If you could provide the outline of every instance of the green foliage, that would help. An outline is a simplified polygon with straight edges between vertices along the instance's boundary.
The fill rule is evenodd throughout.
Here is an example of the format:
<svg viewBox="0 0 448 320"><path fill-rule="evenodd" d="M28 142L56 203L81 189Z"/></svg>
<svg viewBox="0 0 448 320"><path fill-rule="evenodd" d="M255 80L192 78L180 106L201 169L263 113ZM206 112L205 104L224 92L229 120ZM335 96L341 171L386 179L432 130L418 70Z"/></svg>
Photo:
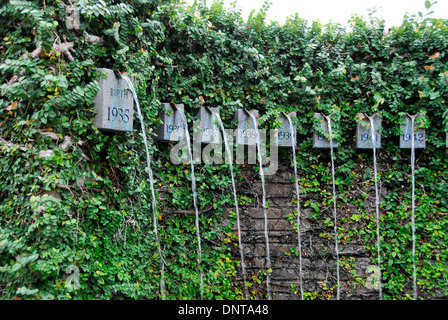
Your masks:
<svg viewBox="0 0 448 320"><path fill-rule="evenodd" d="M410 289L410 180L409 155L397 147L400 115L423 112L428 135L427 148L417 154L417 206L416 215L419 289L427 296L445 290L448 254L446 183L448 171L444 152L448 115L446 106L448 77L447 56L448 19L432 19L427 15L405 16L403 24L385 32L383 21L372 11L367 22L355 14L350 20L351 31L337 24L309 23L297 15L289 17L284 25L265 22L269 1L245 23L238 12L224 9L222 1L215 1L209 10L201 1L187 8L175 1L78 0L75 5L81 16L81 30L66 29L66 9L59 0L37 1L11 1L0 9L1 33L0 158L0 293L3 298L52 299L161 299L159 260L152 227L151 198L145 170L143 140L137 129L133 133L115 134L101 132L92 125L99 67L128 71L135 81L149 136L159 121L156 117L161 102L183 102L188 115L194 115L203 98L206 105L219 108L227 127L234 127L233 116L237 108L258 109L265 128L276 127L274 119L278 113L296 111L299 136L297 158L303 192L315 196L302 205L311 209L310 222L322 225L324 239L330 231L331 177L327 152L311 149L311 132L317 128L313 113L333 114L335 139L341 145L335 152L339 210L344 213L339 222L359 226L351 229L340 227L340 242L358 239L376 256L374 211L365 206L373 186L370 155L353 148L357 112L379 112L383 120L382 136L383 146L378 155L384 197L381 222L383 284L386 298L406 299ZM191 210L193 205L189 167L169 163L169 146L151 143L150 149L156 182L159 213L159 233L165 266L167 300L199 298L199 276L194 219L171 210ZM232 207L228 166L201 165L196 172L200 210L212 206L214 210L201 215L200 228L203 241L204 294L207 299L242 299L238 259L233 252L236 243L232 233L234 215L230 215L230 224L224 223L225 207ZM66 267L77 265L80 271L80 289L66 288ZM74 42L73 61L51 48L65 41ZM40 47L47 54L33 58L30 53ZM101 36L104 42L89 42L89 35ZM40 157L40 151L54 150L50 157ZM305 293L308 299L320 298L316 292ZM73 141L68 148L61 147L66 138ZM290 162L290 154L284 154L281 160Z"/></svg>

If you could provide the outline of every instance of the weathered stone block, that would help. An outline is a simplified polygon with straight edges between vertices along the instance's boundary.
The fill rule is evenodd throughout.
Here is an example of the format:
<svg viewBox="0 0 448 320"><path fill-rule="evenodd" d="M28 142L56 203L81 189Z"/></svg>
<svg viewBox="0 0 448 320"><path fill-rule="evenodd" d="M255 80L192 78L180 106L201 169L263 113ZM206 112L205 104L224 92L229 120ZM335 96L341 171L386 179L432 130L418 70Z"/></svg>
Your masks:
<svg viewBox="0 0 448 320"><path fill-rule="evenodd" d="M289 122L285 114L281 114L283 115L276 120L280 120L282 124L280 128L276 132L275 140L278 146L281 147L292 147L293 133L295 134L296 140L296 144L297 142L297 125L293 123L293 126L292 131ZM288 114L291 119L296 117L296 112L292 112Z"/></svg>
<svg viewBox="0 0 448 320"><path fill-rule="evenodd" d="M219 112L219 108L215 108L201 107L198 113L200 119L201 141L202 144L221 144L221 131L219 123L217 118L214 112Z"/></svg>
<svg viewBox="0 0 448 320"><path fill-rule="evenodd" d="M417 126L414 122L414 128L411 127L411 119L409 115L404 116L405 124L401 124L400 127L403 133L400 137L400 148L404 148L408 149L412 148L412 139L414 139L414 149L421 149L426 147L426 136L425 129ZM415 118L415 120L424 116L420 113L418 113Z"/></svg>
<svg viewBox="0 0 448 320"><path fill-rule="evenodd" d="M372 137L371 128L371 124L370 120L366 115L362 113L358 113L358 119L356 141L356 147L360 149L373 149L374 144L376 149L381 148L381 134L379 133L379 129L381 126L381 117L377 114L373 114L374 133L374 137Z"/></svg>
<svg viewBox="0 0 448 320"><path fill-rule="evenodd" d="M253 114L258 119L258 110L253 110L237 109L235 116L237 120L238 126L236 132L236 140L235 138L237 144L246 145L256 145L257 140L255 126L253 120L249 114Z"/></svg>
<svg viewBox="0 0 448 320"><path fill-rule="evenodd" d="M184 108L184 104L177 104L177 107L173 107L168 103L162 103L163 109L159 111L158 116L163 122L155 129L154 134L155 132L154 139L158 141L170 142L173 141L179 141L183 139L185 130L184 129L184 124L180 113Z"/></svg>
<svg viewBox="0 0 448 320"><path fill-rule="evenodd" d="M313 132L313 148L330 148L330 141L316 132ZM314 117L321 119L321 127L327 134L329 131L328 124L325 118L319 113L314 113ZM333 139L333 148L337 148L338 147L338 143L336 143Z"/></svg>
<svg viewBox="0 0 448 320"><path fill-rule="evenodd" d="M98 129L109 131L133 131L133 125L134 101L131 91L127 89L127 84L126 80L116 77L113 70L109 69L98 69L102 76L100 79L98 84L100 89L95 97L95 110L97 111L93 123Z"/></svg>

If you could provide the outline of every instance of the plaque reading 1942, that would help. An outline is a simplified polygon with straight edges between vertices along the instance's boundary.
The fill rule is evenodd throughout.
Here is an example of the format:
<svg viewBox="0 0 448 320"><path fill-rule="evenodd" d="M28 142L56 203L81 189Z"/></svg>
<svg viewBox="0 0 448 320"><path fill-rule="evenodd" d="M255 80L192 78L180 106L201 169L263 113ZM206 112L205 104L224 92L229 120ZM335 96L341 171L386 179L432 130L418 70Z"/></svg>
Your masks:
<svg viewBox="0 0 448 320"><path fill-rule="evenodd" d="M414 149L424 149L426 146L426 136L425 129L420 127L416 124L416 120L422 117L422 113L418 113L415 117L414 123L414 127L412 129L411 118L407 114L404 118L405 120L405 124L401 124L400 127L403 133L400 137L400 148L404 148L408 149L412 148L412 138L414 141Z"/></svg>
<svg viewBox="0 0 448 320"><path fill-rule="evenodd" d="M98 84L100 89L95 97L95 110L97 111L93 123L98 129L109 131L133 131L133 108L134 102L132 92L127 88L128 84L125 80L120 77L115 75L114 71L110 69L98 69L102 76L101 77Z"/></svg>

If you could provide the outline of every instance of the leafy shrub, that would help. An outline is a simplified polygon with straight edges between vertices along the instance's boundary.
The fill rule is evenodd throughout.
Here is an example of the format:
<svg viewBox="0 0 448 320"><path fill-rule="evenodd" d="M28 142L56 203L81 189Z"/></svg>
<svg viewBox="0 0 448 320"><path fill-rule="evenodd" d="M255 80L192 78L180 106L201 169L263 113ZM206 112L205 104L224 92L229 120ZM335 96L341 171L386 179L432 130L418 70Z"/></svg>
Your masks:
<svg viewBox="0 0 448 320"><path fill-rule="evenodd" d="M330 169L319 160L328 158L328 153L311 149L314 112L333 113L337 140L341 144L336 153L338 201L362 206L363 198L347 196L360 189L366 194L373 183L361 184L359 170L372 162L364 153L354 151L354 131L357 112L379 112L383 119L383 147L378 155L382 188L387 191L382 204L383 282L386 298L408 298L411 273L410 261L409 155L397 147L400 117L407 113L423 112L428 135L427 148L417 154L417 219L418 283L420 290L433 295L447 286L442 277L447 271L447 221L445 137L448 114L446 106L448 73L447 50L448 20L406 15L403 24L385 32L384 22L372 13L367 21L358 16L351 17L349 31L337 24L310 23L296 15L289 17L284 25L264 22L268 3L245 23L237 11L224 9L222 1L215 1L209 9L201 3L186 8L176 1L139 0L135 1L79 0L75 4L81 16L79 29L69 29L65 22L69 14L61 1L11 1L0 9L1 59L0 134L0 193L1 226L0 241L0 291L5 299L20 297L39 299L161 299L159 258L152 227L151 198L144 168L145 164L142 138L138 131L120 134L101 132L92 125L99 67L128 71L134 79L149 136L159 121L157 117L161 102L183 102L190 122L203 100L207 106L219 107L227 127L234 127L233 116L237 108L258 109L261 115L260 125L265 128L273 127L280 112L297 111L299 138L297 156L303 192L317 193L319 198L310 204L317 217L325 215L324 206L331 196L326 190ZM172 211L191 210L193 201L188 167L169 164L169 146L153 143L150 147L157 184L160 244L164 255L167 299L199 298L199 285L194 218ZM200 210L212 206L214 210L201 215L205 293L207 299L242 299L237 257L234 253L233 214L228 225L223 217L232 204L227 166L202 165L196 172ZM340 239L359 236L366 247L376 252L373 213L366 211L351 220L363 223L362 227L349 231L340 228ZM74 264L80 269L80 290L66 288L66 267ZM55 45L73 43L73 50L55 50ZM283 154L282 161L290 161L288 151ZM102 41L92 41L92 36L102 37Z"/></svg>

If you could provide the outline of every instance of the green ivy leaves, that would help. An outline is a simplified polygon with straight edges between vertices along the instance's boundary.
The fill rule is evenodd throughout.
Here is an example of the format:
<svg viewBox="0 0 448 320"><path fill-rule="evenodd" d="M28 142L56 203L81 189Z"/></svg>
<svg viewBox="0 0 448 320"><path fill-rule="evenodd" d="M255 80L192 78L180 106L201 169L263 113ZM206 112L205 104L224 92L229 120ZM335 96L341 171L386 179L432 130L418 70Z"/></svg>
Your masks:
<svg viewBox="0 0 448 320"><path fill-rule="evenodd" d="M353 228L341 229L340 240L355 238L374 252L374 225L365 204L371 191L372 175L370 155L353 149L355 120L357 112L379 112L383 118L383 149L378 153L381 178L386 193L382 204L383 282L387 298L406 298L409 252L409 176L408 155L396 147L397 128L402 114L422 112L426 114L424 125L430 133L427 147L418 158L418 179L419 286L434 293L441 292L448 259L446 224L447 203L446 199L447 163L444 152L447 125L448 67L446 54L448 29L446 20L432 20L421 14L419 19L408 16L402 25L385 32L383 23L371 15L368 22L357 16L351 17L352 31L344 30L340 25L309 23L297 15L289 17L284 25L265 23L269 1L245 23L237 12L226 10L219 0L208 9L202 2L185 9L175 1L77 1L74 7L80 11L82 33L65 28L66 11L59 1L46 0L46 6L34 1L12 1L0 9L0 19L11 23L0 24L1 44L0 85L0 212L0 283L8 283L3 297L75 299L160 299L160 268L153 238L150 198L145 172L142 138L138 131L117 135L100 131L92 125L94 97L98 90L96 68L106 67L128 72L134 77L149 135L158 123L157 114L161 102L183 102L188 114L195 114L200 103L219 108L227 128L237 125L232 121L236 108L258 109L262 128L278 127L275 117L281 112L297 111L299 180L304 193L311 196L302 205L310 211L308 219L315 226L327 229L325 209L331 199L327 186L329 182L328 153L311 149L311 133L320 128L312 113L333 114L335 138L341 145L336 151L338 204L348 215L340 219ZM172 211L191 210L192 202L188 168L169 164L169 146L150 143L158 197L160 236L166 267L165 273L168 298L190 299L199 297L193 218ZM200 209L214 208L200 219L204 247L203 260L207 299L241 299L237 257L232 257L235 238L221 236L231 233L235 217L226 211L232 204L228 166L202 165L196 171ZM80 269L80 289L69 291L64 281L66 267L76 262ZM51 54L53 43L74 42L73 62L63 54ZM31 58L30 52L41 46L49 56ZM103 42L89 43L83 32L102 37ZM66 136L74 140L68 149L59 147ZM286 150L281 161L291 164L290 154ZM38 158L41 151L51 152L50 158ZM52 199L40 195L47 192L60 196ZM249 203L251 199L241 194L240 203ZM241 168L234 166L238 177L243 180ZM53 134L55 138L44 138L41 131ZM320 298L316 293L306 293L309 298ZM426 0L426 10L434 4Z"/></svg>

